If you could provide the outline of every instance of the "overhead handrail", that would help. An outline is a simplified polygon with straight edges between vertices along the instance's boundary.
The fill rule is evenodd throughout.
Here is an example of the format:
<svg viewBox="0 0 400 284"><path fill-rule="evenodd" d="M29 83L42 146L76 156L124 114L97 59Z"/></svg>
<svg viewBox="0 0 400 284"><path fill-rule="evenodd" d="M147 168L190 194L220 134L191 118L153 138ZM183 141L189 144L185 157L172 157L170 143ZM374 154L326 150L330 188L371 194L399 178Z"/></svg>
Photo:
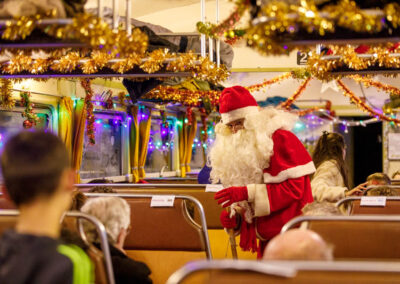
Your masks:
<svg viewBox="0 0 400 284"><path fill-rule="evenodd" d="M112 264L111 257L107 235L106 230L104 226L98 219L93 216L80 212L66 212L65 217L75 217L79 219L85 219L90 222L94 225L98 234L100 241L101 248L104 256L104 261L106 268L108 283L111 284L115 284L113 269ZM17 210L0 210L0 216L19 216L19 211Z"/></svg>

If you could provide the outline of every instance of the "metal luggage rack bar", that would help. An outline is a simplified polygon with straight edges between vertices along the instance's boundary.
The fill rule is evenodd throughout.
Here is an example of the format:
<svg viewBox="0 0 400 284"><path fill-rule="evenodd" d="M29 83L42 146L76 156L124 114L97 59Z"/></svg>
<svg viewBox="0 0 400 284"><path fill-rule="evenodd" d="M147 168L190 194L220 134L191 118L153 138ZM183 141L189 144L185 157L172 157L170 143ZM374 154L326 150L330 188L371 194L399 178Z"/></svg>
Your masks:
<svg viewBox="0 0 400 284"><path fill-rule="evenodd" d="M27 49L38 48L42 49L57 48L78 48L89 47L86 44L74 41L69 42L55 41L52 38L52 42L40 42L29 40L25 41L9 42L0 41L0 49ZM163 36L167 37L180 36L201 37L201 56L205 57L207 55L206 44L206 37L196 32L190 32L188 33L159 33L158 36ZM55 19L40 19L35 23L37 26L64 25L68 25L73 23L73 18L57 18ZM112 21L111 25L113 30L117 30L120 23L120 17L118 14L119 4L120 0L112 0ZM126 0L125 5L125 12L126 10L124 25L126 31L130 36L132 24L130 20L131 16L132 0ZM97 15L99 18L103 18L104 7L103 0L97 0ZM220 65L220 43L217 39L215 49L217 56L216 61L218 68ZM201 12L201 21L205 23L205 0L200 0ZM5 28L8 24L18 22L11 18L10 20L0 20L0 30ZM213 39L209 38L209 57L212 62L213 60L214 49L213 46ZM219 22L219 0L216 0L216 21ZM10 78L26 78L24 77L19 77L13 76ZM39 76L35 78L44 78ZM100 75L96 75L97 78Z"/></svg>

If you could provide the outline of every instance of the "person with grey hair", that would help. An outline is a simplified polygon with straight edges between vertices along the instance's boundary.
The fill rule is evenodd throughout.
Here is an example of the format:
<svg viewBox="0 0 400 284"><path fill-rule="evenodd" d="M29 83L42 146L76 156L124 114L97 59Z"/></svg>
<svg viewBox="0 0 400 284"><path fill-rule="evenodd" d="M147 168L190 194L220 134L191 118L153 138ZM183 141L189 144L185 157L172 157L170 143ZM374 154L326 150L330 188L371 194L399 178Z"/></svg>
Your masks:
<svg viewBox="0 0 400 284"><path fill-rule="evenodd" d="M321 202L314 201L313 203L309 203L304 206L302 210L303 215L306 216L339 216L344 214L335 205L335 204L328 202L325 201Z"/></svg>
<svg viewBox="0 0 400 284"><path fill-rule="evenodd" d="M82 212L93 216L100 220L106 229L110 246L110 251L116 284L129 283L153 283L149 276L152 273L145 263L135 261L127 256L123 248L125 240L129 233L130 229L130 208L128 204L124 199L114 196L108 197L101 197L89 199L81 209ZM98 247L100 248L98 236L93 225L87 222L83 222L84 230L89 241L94 243Z"/></svg>

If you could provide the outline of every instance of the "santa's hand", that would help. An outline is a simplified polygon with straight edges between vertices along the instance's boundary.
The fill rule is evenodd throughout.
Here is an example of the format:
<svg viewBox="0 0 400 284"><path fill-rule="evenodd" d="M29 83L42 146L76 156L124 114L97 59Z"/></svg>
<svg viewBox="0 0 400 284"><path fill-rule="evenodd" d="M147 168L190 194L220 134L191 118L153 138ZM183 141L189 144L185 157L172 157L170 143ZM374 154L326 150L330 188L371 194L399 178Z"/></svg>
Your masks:
<svg viewBox="0 0 400 284"><path fill-rule="evenodd" d="M237 227L237 223L236 216L230 217L228 212L224 210L224 211L221 212L220 219L222 226L227 229L232 229Z"/></svg>
<svg viewBox="0 0 400 284"><path fill-rule="evenodd" d="M214 199L218 200L218 204L222 204L222 207L226 207L236 202L247 200L248 200L248 194L247 187L231 187L224 189L216 193Z"/></svg>

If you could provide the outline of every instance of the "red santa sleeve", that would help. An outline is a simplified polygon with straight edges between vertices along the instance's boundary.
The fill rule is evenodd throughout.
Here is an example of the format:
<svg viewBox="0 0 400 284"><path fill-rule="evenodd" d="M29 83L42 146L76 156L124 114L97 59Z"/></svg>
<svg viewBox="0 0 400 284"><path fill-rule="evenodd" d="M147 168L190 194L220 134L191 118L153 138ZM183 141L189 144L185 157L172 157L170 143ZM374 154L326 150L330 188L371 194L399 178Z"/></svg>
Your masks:
<svg viewBox="0 0 400 284"><path fill-rule="evenodd" d="M264 180L265 184L252 184L247 186L249 196L248 201L252 203L256 217L269 215L272 212L288 207L291 203L303 199L304 190L311 188L304 183L309 183L308 175L315 172L315 168L310 156L302 144L295 135L288 131L282 130L276 130L272 137L274 144L273 151L268 168L264 170Z"/></svg>

